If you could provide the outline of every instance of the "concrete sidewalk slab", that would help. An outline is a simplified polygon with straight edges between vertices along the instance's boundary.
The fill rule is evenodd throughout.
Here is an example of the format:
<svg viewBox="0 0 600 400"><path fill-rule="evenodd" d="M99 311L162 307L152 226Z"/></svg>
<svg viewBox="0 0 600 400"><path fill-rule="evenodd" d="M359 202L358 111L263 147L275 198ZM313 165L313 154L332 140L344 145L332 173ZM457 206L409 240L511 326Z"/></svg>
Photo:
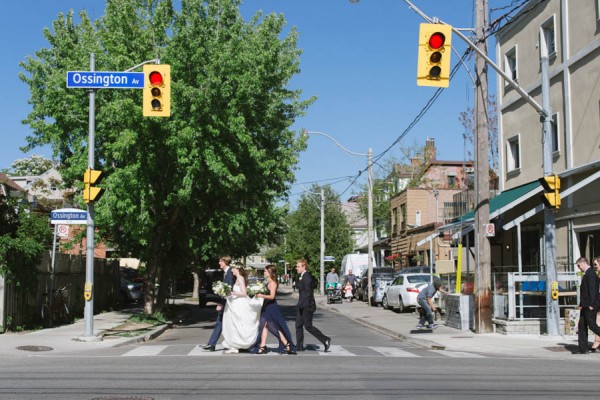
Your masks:
<svg viewBox="0 0 600 400"><path fill-rule="evenodd" d="M93 337L85 336L85 321L82 319L68 325L28 332L11 332L0 334L0 356L30 356L42 353L64 353L106 348L125 345L152 339L169 328L169 324L157 326L150 330L131 337L113 336L105 336L106 332L122 324L137 312L135 308L125 310L102 313L94 316L93 323Z"/></svg>

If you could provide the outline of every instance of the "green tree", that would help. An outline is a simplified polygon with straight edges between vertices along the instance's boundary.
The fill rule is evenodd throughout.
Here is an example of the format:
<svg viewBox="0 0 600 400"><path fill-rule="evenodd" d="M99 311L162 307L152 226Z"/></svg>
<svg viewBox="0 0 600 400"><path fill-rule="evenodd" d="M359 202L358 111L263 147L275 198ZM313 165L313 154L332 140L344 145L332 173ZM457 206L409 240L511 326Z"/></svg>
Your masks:
<svg viewBox="0 0 600 400"><path fill-rule="evenodd" d="M52 168L54 165L54 161L47 159L40 155L32 155L28 158L18 159L11 164L11 168L7 172L8 174L18 176L29 176L27 175L35 176L40 175Z"/></svg>
<svg viewBox="0 0 600 400"><path fill-rule="evenodd" d="M170 0L109 0L103 17L94 23L81 11L79 24L74 23L73 12L62 15L44 33L51 46L38 52L21 65L27 73L21 77L30 87L33 110L25 121L35 134L28 139L29 147L50 143L60 158L65 182L78 182L87 165L87 149L80 144L87 142L87 93L83 89L65 89L64 78L67 70L88 70L90 52L96 54L96 70L124 70L144 60L158 58L172 68L172 116L168 118L142 118L141 92L134 90L97 90L96 98L96 167L105 171L105 196L97 203L96 225L104 239L114 244L122 251L139 257L146 263L145 312L152 313L156 304L163 305L167 281L190 264L203 265L223 254L242 256L256 251L260 244L268 242L284 212L275 205L286 196L300 152L306 144L289 128L313 100L300 100L301 91L288 89L289 80L299 71L300 50L296 48L297 34L294 29L284 36L285 19L280 15L257 15L245 23L239 12L240 0L181 0L181 11L175 11Z"/></svg>
<svg viewBox="0 0 600 400"><path fill-rule="evenodd" d="M290 228L287 234L287 243L289 258L285 259L292 265L295 265L295 260L302 257L308 261L309 271L315 276L319 276L320 268L320 231L321 227L320 210L321 198L313 193L320 193L321 187L317 185L313 185L310 190L302 195L295 211L291 213L288 219ZM332 256L340 262L344 255L352 252L354 245L352 238L352 231L342 210L339 198L329 186L323 186L325 198L324 219L324 229L325 255Z"/></svg>
<svg viewBox="0 0 600 400"><path fill-rule="evenodd" d="M41 216L22 208L17 205L14 199L0 198L0 272L7 280L23 290L33 290L36 286L38 274L37 267L41 261L44 251L50 248L52 239L51 233L49 229L47 216Z"/></svg>

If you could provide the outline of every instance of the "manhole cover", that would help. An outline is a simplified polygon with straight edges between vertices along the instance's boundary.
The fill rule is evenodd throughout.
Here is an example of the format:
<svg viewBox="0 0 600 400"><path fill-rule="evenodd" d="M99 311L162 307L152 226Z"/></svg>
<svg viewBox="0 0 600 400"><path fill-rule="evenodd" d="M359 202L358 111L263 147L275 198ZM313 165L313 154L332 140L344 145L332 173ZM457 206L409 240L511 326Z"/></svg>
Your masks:
<svg viewBox="0 0 600 400"><path fill-rule="evenodd" d="M139 396L109 396L107 397L99 397L91 399L92 400L155 400L151 397Z"/></svg>
<svg viewBox="0 0 600 400"><path fill-rule="evenodd" d="M568 351L565 347L561 346L554 346L550 347L545 347L545 349L554 352L564 352Z"/></svg>
<svg viewBox="0 0 600 400"><path fill-rule="evenodd" d="M52 347L44 346L26 345L28 346L21 346L17 347L17 349L25 351L39 352L48 351L52 351L53 349Z"/></svg>

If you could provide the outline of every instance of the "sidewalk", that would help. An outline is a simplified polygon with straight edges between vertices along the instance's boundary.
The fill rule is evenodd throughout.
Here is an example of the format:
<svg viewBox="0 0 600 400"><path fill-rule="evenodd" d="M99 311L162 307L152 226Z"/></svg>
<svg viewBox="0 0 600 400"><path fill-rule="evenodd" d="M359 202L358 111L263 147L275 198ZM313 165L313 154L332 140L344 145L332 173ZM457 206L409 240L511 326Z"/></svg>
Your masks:
<svg viewBox="0 0 600 400"><path fill-rule="evenodd" d="M556 358L574 358L571 352L577 349L577 336L564 336L550 337L542 335L505 335L497 333L483 334L476 334L470 331L463 331L446 326L443 321L438 321L439 327L433 331L429 330L417 330L418 316L412 312L402 314L379 307L371 307L366 302L358 301L331 304L327 304L326 297L317 295L316 300L319 308L330 310L371 328L393 337L431 349L442 350L493 353L501 355ZM584 359L600 359L593 354L588 357L583 356ZM589 338L593 341L593 335Z"/></svg>
<svg viewBox="0 0 600 400"><path fill-rule="evenodd" d="M94 316L93 323L93 335L85 338L85 320L81 319L72 324L29 332L11 332L0 334L0 356L28 356L51 352L55 353L74 352L82 350L100 349L125 345L149 340L159 335L169 328L169 324L161 325L131 337L105 335L109 331L122 324L140 310L135 308L103 313Z"/></svg>

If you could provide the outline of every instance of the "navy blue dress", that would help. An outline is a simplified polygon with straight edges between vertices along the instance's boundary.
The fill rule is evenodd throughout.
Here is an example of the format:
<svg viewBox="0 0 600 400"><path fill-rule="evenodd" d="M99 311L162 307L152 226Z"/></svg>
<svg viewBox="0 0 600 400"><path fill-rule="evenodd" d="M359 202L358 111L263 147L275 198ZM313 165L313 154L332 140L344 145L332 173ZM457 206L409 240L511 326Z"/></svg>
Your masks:
<svg viewBox="0 0 600 400"><path fill-rule="evenodd" d="M279 307L275 299L271 300L265 300L262 307L257 341L251 351L256 352L259 350L261 339L261 334L266 324L268 331L278 338L279 346L279 353L284 353L285 349L278 332L281 331L289 344L292 351L297 351L296 345L294 344L290 330L289 330Z"/></svg>

